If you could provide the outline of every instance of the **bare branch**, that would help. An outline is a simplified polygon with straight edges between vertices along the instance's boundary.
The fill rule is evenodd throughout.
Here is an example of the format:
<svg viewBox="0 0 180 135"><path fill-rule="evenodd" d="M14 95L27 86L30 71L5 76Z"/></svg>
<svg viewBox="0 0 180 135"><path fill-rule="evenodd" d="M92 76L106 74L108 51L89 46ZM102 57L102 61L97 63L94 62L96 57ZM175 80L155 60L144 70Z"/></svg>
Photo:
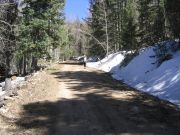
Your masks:
<svg viewBox="0 0 180 135"><path fill-rule="evenodd" d="M101 45L101 46L104 50L105 52L106 50L106 48L105 48L103 43L102 43L96 38L91 34L85 31L82 31L80 28L79 31L86 34L90 36L100 45Z"/></svg>

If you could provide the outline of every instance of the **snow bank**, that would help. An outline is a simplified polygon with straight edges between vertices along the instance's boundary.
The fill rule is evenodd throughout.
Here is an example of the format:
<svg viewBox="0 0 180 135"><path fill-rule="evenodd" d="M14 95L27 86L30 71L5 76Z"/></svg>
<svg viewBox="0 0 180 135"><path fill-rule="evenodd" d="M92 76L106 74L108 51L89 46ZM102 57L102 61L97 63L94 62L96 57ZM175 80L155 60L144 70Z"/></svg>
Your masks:
<svg viewBox="0 0 180 135"><path fill-rule="evenodd" d="M148 56L153 56L154 54L153 48L148 48L141 54L133 59L126 67L119 69L119 71L114 74L113 75L114 78L120 80L124 80L124 82L137 89L142 91L147 92L162 99L167 100L179 106L180 106L180 89L179 91L180 85L180 60L179 62L180 56L180 52L175 52L177 53L173 54L173 59L164 62L161 66L157 68L156 65L151 64L157 60L155 58L151 58Z"/></svg>
<svg viewBox="0 0 180 135"><path fill-rule="evenodd" d="M3 96L5 93L5 91L0 91L0 96Z"/></svg>
<svg viewBox="0 0 180 135"><path fill-rule="evenodd" d="M106 57L100 61L96 62L92 62L86 64L88 65L86 66L96 68L106 72L111 72L115 70L119 67L121 62L123 61L124 57L124 56L123 52L118 52L120 53L111 54L107 57Z"/></svg>
<svg viewBox="0 0 180 135"><path fill-rule="evenodd" d="M25 77L16 77L16 79L11 81L12 88L15 88L24 84L25 82ZM4 92L3 89L5 86L5 82L1 82L0 85L0 96L4 95L5 94L5 90Z"/></svg>
<svg viewBox="0 0 180 135"><path fill-rule="evenodd" d="M18 86L19 86L25 83L25 77L17 77L16 79L12 81L12 87L15 88Z"/></svg>
<svg viewBox="0 0 180 135"><path fill-rule="evenodd" d="M147 48L143 51L137 56L125 67L120 68L120 64L124 58L120 53L118 54L113 54L103 60L102 63L98 62L94 63L88 63L88 66L97 68L106 72L110 72L112 73L112 77L118 80L124 81L127 84L137 89L158 97L162 99L167 100L179 106L180 106L180 51L177 52L172 54L173 58L163 63L158 67L157 68L156 64L151 64L156 62L156 58L150 57L151 56L155 55L154 50L153 52L153 47L148 47L150 48ZM114 69L115 67L115 70L111 70Z"/></svg>

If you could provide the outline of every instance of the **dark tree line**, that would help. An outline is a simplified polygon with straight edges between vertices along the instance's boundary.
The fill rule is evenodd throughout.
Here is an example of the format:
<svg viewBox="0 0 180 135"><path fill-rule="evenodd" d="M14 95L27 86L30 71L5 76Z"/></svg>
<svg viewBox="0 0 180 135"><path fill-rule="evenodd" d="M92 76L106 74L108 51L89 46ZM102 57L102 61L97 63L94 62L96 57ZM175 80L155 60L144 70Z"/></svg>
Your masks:
<svg viewBox="0 0 180 135"><path fill-rule="evenodd" d="M14 70L23 75L34 71L37 67L38 60L43 59L59 59L59 55L68 58L73 55L82 55L87 52L90 55L106 56L110 53L123 50L136 52L143 47L149 46L167 39L179 38L180 34L180 4L178 0L99 0L90 0L90 11L91 15L86 19L86 23L82 22L64 23L64 17L63 12L64 4L64 0L23 0L21 3L17 0L0 0L0 55L1 59L0 61L1 67L5 68L7 77L11 75Z"/></svg>
<svg viewBox="0 0 180 135"><path fill-rule="evenodd" d="M6 76L9 76L11 69L11 62L14 56L14 54L16 50L16 28L18 12L18 5L17 1L13 0L1 0L0 3L0 49L1 65L1 69L4 65L6 72L5 71Z"/></svg>
<svg viewBox="0 0 180 135"><path fill-rule="evenodd" d="M60 53L60 47L68 45L66 38L69 35L65 32L64 16L63 12L64 6L64 0L0 0L0 73L1 81L5 79L6 81L5 90L12 88L10 84L11 80L10 77L14 75L22 76L33 72L39 68L38 64L40 65L43 61L59 59Z"/></svg>
<svg viewBox="0 0 180 135"><path fill-rule="evenodd" d="M89 27L89 30L94 37L95 37L103 44L104 48L100 45L94 40L90 38L90 48L89 53L95 55L105 55L114 52L122 50L137 50L143 47L150 46L161 41L168 39L180 38L180 4L178 0L90 0L90 8L91 16L87 19L87 23Z"/></svg>
<svg viewBox="0 0 180 135"><path fill-rule="evenodd" d="M0 0L0 55L1 61L0 59L1 71L3 67L6 71L6 77L11 76L15 72L23 75L33 71L37 68L37 64L39 59L47 59L53 57L53 53L50 53L63 44L63 36L64 36L62 32L64 28L64 14L63 16L64 0L25 0L21 1L17 0Z"/></svg>

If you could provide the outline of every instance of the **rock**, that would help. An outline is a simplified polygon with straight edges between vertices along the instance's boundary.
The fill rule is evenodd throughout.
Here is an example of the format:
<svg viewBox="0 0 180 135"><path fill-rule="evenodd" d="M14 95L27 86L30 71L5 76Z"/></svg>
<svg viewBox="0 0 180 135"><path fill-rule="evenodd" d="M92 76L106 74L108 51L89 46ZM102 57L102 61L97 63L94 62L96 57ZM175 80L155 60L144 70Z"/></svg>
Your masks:
<svg viewBox="0 0 180 135"><path fill-rule="evenodd" d="M12 76L11 79L12 80L16 80L16 76Z"/></svg>
<svg viewBox="0 0 180 135"><path fill-rule="evenodd" d="M1 82L3 83L0 83L0 87L4 87L5 86L5 82Z"/></svg>
<svg viewBox="0 0 180 135"><path fill-rule="evenodd" d="M21 88L19 89L24 89L28 87L27 84L24 83L19 86Z"/></svg>
<svg viewBox="0 0 180 135"><path fill-rule="evenodd" d="M12 96L18 96L18 94L17 89L13 91L11 95Z"/></svg>
<svg viewBox="0 0 180 135"><path fill-rule="evenodd" d="M6 113L8 112L8 109L3 107L3 108L0 109L0 112L5 114Z"/></svg>
<svg viewBox="0 0 180 135"><path fill-rule="evenodd" d="M11 90L12 85L11 84L11 79L10 78L6 78L5 81L5 91L7 91Z"/></svg>
<svg viewBox="0 0 180 135"><path fill-rule="evenodd" d="M28 81L29 80L31 76L29 75L27 76L25 76L25 81Z"/></svg>

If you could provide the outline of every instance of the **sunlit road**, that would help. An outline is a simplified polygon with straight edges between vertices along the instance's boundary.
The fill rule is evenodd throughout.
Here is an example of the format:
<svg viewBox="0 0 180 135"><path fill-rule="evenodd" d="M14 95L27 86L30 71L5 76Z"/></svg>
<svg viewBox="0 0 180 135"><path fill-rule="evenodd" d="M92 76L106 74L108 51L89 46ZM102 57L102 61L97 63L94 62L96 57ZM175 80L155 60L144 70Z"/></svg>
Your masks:
<svg viewBox="0 0 180 135"><path fill-rule="evenodd" d="M59 113L57 119L56 125L52 131L52 134L63 135L130 135L160 135L158 134L167 135L172 135L178 134L179 129L174 121L178 121L172 113L178 113L174 109L154 98L138 92L130 88L125 85L113 80L110 76L102 72L89 69L85 69L81 66L75 65L69 65L63 64L61 70L53 73L59 81L59 101L55 104L57 104L59 109Z"/></svg>
<svg viewBox="0 0 180 135"><path fill-rule="evenodd" d="M180 135L180 110L171 104L137 91L129 87L124 84L114 80L108 74L88 68L84 69L82 65L68 64L59 64L47 72L40 80L40 82L34 89L37 93L31 96L37 97L39 92L44 94L43 96L39 96L38 101L34 102L34 101L23 103L23 109L20 113L20 117L15 120L15 124L19 127L14 133L20 135L24 134L33 135L75 135ZM18 100L14 101L13 106L18 106L19 104ZM41 88L37 86L41 84ZM30 97L26 96L27 100Z"/></svg>

